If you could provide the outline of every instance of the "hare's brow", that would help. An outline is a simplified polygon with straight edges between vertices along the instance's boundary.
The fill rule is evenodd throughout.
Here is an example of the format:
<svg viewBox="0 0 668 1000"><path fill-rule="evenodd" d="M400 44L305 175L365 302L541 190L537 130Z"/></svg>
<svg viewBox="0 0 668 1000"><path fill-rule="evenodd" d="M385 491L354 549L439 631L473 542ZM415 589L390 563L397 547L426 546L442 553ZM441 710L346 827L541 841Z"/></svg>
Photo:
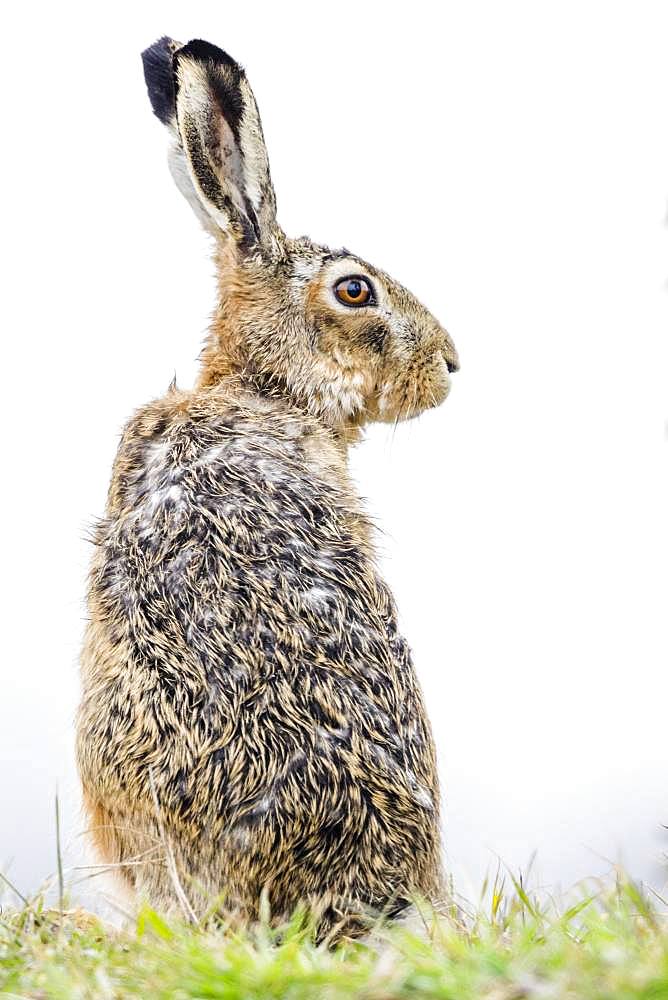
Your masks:
<svg viewBox="0 0 668 1000"><path fill-rule="evenodd" d="M328 262L346 257L353 256L349 250L345 248L341 248L336 250L328 250L323 255L323 263Z"/></svg>

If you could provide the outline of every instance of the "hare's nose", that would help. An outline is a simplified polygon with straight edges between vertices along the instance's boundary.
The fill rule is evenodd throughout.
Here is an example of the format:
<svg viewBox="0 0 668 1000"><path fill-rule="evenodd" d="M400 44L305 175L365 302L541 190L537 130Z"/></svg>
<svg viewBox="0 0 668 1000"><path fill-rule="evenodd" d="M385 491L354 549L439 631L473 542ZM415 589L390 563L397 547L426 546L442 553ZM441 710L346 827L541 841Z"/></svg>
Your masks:
<svg viewBox="0 0 668 1000"><path fill-rule="evenodd" d="M450 341L448 342L443 350L443 354L449 374L459 371L460 367L459 359L456 350Z"/></svg>
<svg viewBox="0 0 668 1000"><path fill-rule="evenodd" d="M441 343L441 351L449 373L453 373L459 371L460 365L457 351L452 340L446 331L442 330L443 339Z"/></svg>

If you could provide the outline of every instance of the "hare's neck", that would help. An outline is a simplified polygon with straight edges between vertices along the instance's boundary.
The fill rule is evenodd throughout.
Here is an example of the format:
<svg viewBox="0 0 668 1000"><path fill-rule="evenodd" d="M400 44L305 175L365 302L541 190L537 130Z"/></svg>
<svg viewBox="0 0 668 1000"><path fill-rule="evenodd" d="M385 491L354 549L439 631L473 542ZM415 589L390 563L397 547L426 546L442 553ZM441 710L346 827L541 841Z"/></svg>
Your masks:
<svg viewBox="0 0 668 1000"><path fill-rule="evenodd" d="M260 372L245 355L241 341L236 339L232 329L227 329L221 336L220 320L215 318L201 354L202 365L195 389L213 389L218 386L235 384L242 391L252 393L264 399L279 401L285 406L298 411L311 421L315 421L330 433L338 444L345 448L358 442L362 435L362 419L336 419L335 414L322 406L318 396L306 393L301 395L280 375Z"/></svg>
<svg viewBox="0 0 668 1000"><path fill-rule="evenodd" d="M204 365L194 390L215 396L220 391L224 400L229 401L230 395L243 396L248 401L255 399L259 408L265 411L268 404L293 413L312 428L315 424L328 435L347 461L348 447L359 442L362 436L361 425L349 422L334 425L309 406L308 400L299 400L277 377L270 377L253 370L249 365L244 367L225 363L217 351L213 356L213 363Z"/></svg>
<svg viewBox="0 0 668 1000"><path fill-rule="evenodd" d="M218 323L214 320L200 355L201 368L196 388L209 388L220 384L231 378L240 377L245 370L246 365L240 343L229 337L222 338Z"/></svg>

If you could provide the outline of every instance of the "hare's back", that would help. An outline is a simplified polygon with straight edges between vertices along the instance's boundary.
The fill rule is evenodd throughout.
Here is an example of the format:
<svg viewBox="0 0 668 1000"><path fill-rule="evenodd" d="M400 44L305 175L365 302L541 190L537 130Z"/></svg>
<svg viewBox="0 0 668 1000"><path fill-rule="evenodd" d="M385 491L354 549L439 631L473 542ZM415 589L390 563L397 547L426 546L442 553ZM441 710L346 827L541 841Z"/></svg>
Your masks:
<svg viewBox="0 0 668 1000"><path fill-rule="evenodd" d="M133 657L142 662L152 655L140 645L168 634L171 646L161 654L164 658L176 649L188 658L197 657L206 673L248 675L248 680L277 669L293 674L309 663L326 662L343 674L373 675L374 664L392 676L396 660L404 659L404 643L397 634L393 599L377 574L369 542L369 526L347 481L334 445L308 423L276 408L265 413L229 405L224 413L187 414L157 425L155 434L126 433L117 461L115 498L98 532L100 570L93 580L109 614L133 640Z"/></svg>
<svg viewBox="0 0 668 1000"><path fill-rule="evenodd" d="M189 808L198 788L207 788L207 813L221 822L258 815L275 803L318 811L330 797L343 793L334 774L355 774L358 791L372 798L390 790L400 812L432 810L433 765L431 743L406 644L399 634L391 595L376 573L367 540L368 527L336 465L336 452L293 417L270 412L264 420L240 407L218 415L180 417L154 435L130 436L123 445L131 454L118 457L125 476L107 520L101 525L93 599L110 643L117 643L117 669L105 673L109 699L115 701L115 738L119 757L149 731L169 752L170 782L161 795L175 795L174 808Z"/></svg>

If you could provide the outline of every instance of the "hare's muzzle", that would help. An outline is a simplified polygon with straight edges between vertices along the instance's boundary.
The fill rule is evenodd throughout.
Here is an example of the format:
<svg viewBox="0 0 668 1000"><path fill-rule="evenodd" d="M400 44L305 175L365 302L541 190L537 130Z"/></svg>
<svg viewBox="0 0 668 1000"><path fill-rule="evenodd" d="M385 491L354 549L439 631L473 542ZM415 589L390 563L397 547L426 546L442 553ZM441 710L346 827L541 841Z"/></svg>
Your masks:
<svg viewBox="0 0 668 1000"><path fill-rule="evenodd" d="M448 337L442 351L449 374L459 371L460 367L460 364L457 351Z"/></svg>

